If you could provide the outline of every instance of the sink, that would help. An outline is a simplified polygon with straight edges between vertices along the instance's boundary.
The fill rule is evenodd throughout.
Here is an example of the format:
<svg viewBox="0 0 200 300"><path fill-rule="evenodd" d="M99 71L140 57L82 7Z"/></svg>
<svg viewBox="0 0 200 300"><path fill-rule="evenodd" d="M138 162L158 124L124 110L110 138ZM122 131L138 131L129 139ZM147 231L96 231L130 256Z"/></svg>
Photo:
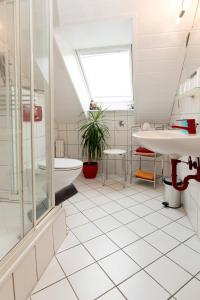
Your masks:
<svg viewBox="0 0 200 300"><path fill-rule="evenodd" d="M133 137L137 140L138 144L147 148L155 152L162 154L166 154L171 156L171 158L178 158L182 156L189 156L200 157L200 135L196 134L186 134L181 132L181 130L153 130L151 131L140 131L133 133Z"/></svg>

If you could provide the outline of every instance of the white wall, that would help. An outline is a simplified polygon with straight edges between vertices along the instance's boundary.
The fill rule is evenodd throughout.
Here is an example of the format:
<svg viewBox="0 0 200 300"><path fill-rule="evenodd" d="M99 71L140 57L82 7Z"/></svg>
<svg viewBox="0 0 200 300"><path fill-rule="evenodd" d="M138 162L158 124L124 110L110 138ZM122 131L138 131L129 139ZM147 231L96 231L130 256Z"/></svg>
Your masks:
<svg viewBox="0 0 200 300"><path fill-rule="evenodd" d="M70 42L76 47L81 48L112 44L116 37L115 42L118 45L123 38L127 40L128 33L132 32L131 41L133 44L133 78L135 110L137 121L169 122L172 108L176 92L178 86L186 50L185 44L187 35L191 28L198 0L191 1L191 5L180 24L176 25L176 19L181 9L181 1L177 0L171 0L167 1L159 0L152 1L146 0L130 0L126 1L122 0L99 0L91 1L87 0L83 2L76 0L57 0L56 13L56 23L57 27L64 37L66 43ZM132 21L131 29L122 35L124 23ZM112 22L116 22L115 28L113 24L113 39L108 37L109 31L109 26ZM98 26L93 24L102 24L97 31ZM121 22L120 29L117 22ZM83 36L78 35L81 31Z"/></svg>
<svg viewBox="0 0 200 300"><path fill-rule="evenodd" d="M5 97L6 90L4 87L0 87L0 198L3 197L8 197L9 181L8 179L9 171L8 165L9 161L9 156L8 137L7 116L6 104Z"/></svg>
<svg viewBox="0 0 200 300"><path fill-rule="evenodd" d="M199 66L200 68L200 7L199 5L197 12L193 28L191 32L190 39L186 54L185 61L181 78L181 82L184 82ZM183 198L184 206L193 226L195 230L200 237L200 184L192 179L187 190L183 192ZM175 123L177 119L194 118L196 122L200 124L200 92L198 96L197 94L194 98L187 97L180 99L176 98L174 104L171 119L171 124ZM179 176L182 178L191 173L193 173L188 171L188 167L183 164L179 168ZM197 128L199 135L200 133L200 125ZM187 161L188 157L183 157L182 159Z"/></svg>
<svg viewBox="0 0 200 300"><path fill-rule="evenodd" d="M183 203L189 218L195 230L200 237L200 183L199 183L191 179L188 189L182 193L183 197ZM200 125L200 94L194 98L187 97L180 100L176 99L171 119L171 124L175 123L177 119L192 118L196 119L196 120ZM189 171L186 165L182 164L179 168L179 177L183 179L186 175L193 174L193 171ZM187 161L188 157L183 157L180 159ZM200 127L197 132L200 133Z"/></svg>
<svg viewBox="0 0 200 300"><path fill-rule="evenodd" d="M79 63L77 59L75 50L86 48L104 47L106 46L130 44L132 43L132 19L121 19L119 20L108 20L69 25L62 27L58 27L54 29L54 54L55 76L55 119L58 121L73 120L78 117L83 112L87 113L91 99L82 74Z"/></svg>

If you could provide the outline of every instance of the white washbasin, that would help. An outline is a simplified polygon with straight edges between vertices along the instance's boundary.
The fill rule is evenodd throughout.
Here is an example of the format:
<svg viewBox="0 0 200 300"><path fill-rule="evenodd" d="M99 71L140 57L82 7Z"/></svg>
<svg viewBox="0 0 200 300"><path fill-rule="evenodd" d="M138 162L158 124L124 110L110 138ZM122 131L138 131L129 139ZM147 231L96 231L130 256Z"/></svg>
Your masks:
<svg viewBox="0 0 200 300"><path fill-rule="evenodd" d="M196 134L185 134L178 130L153 130L151 131L140 131L133 133L133 137L137 140L138 144L158 153L163 154L167 154L174 158L177 158L181 156L189 156L200 157L200 135Z"/></svg>

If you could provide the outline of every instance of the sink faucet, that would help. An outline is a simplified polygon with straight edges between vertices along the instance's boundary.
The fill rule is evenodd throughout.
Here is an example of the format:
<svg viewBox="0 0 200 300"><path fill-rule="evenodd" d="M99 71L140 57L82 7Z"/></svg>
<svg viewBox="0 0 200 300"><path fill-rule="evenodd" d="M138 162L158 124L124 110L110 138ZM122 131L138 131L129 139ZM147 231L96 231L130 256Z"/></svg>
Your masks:
<svg viewBox="0 0 200 300"><path fill-rule="evenodd" d="M176 121L181 121L187 124L187 126L183 126L173 125L170 127L180 129L187 130L189 134L196 134L196 127L198 126L198 122L197 124L195 119L181 119L183 120L178 120Z"/></svg>

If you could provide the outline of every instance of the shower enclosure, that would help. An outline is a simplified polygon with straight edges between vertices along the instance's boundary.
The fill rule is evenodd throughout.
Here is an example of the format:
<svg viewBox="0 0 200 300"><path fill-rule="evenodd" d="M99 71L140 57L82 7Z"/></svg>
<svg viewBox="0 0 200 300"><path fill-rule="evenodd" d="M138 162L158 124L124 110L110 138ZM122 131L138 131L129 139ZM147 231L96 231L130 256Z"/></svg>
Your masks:
<svg viewBox="0 0 200 300"><path fill-rule="evenodd" d="M53 178L53 165L52 106L52 33L51 0L0 0L0 260L29 232L34 229L44 216L54 207Z"/></svg>

